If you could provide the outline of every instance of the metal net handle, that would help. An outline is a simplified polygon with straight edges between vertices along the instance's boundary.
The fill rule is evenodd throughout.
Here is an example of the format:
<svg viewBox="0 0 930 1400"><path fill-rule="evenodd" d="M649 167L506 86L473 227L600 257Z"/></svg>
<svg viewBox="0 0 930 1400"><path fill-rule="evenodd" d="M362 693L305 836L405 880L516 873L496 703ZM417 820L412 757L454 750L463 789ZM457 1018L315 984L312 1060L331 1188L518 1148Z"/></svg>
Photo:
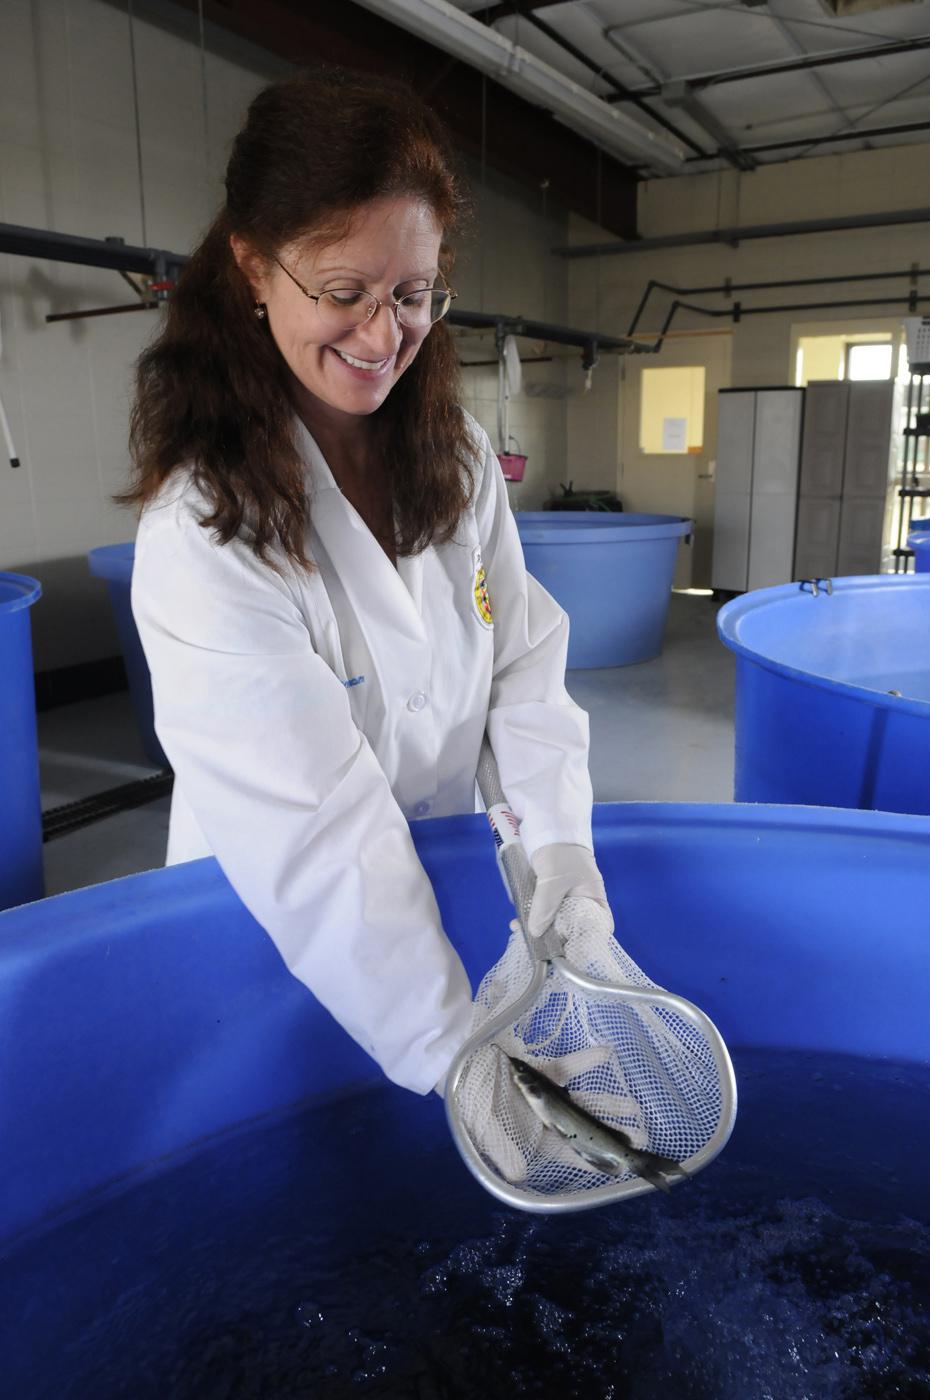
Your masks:
<svg viewBox="0 0 930 1400"><path fill-rule="evenodd" d="M520 839L507 839L510 835L498 814L500 808L510 808L501 784L497 762L486 733L482 740L477 771L477 784L491 824L512 902L526 938L528 928L529 912L536 886L536 877Z"/></svg>

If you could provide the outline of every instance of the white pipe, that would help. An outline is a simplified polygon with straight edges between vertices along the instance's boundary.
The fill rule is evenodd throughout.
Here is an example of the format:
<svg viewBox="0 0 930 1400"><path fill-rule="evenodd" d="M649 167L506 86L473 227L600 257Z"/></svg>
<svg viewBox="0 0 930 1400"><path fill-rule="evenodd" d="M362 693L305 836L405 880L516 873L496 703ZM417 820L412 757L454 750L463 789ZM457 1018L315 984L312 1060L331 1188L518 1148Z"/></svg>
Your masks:
<svg viewBox="0 0 930 1400"><path fill-rule="evenodd" d="M0 397L0 423L11 468L19 468L20 462L13 441L8 419L2 399ZM0 330L0 356L2 356L2 330Z"/></svg>
<svg viewBox="0 0 930 1400"><path fill-rule="evenodd" d="M621 160L645 164L667 172L680 172L685 156L684 148L663 133L655 133L605 102L529 52L444 0L357 0L361 5L496 79L512 91L549 111L554 117Z"/></svg>

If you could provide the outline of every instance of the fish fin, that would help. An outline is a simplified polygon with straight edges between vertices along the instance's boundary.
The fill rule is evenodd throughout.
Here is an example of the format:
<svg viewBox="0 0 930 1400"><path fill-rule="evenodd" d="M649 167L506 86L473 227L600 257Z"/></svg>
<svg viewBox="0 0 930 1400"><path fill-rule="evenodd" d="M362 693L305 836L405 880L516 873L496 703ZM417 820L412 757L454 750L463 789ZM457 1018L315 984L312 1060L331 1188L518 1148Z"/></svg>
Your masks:
<svg viewBox="0 0 930 1400"><path fill-rule="evenodd" d="M671 1193L671 1182L688 1176L679 1162L661 1155L647 1152L636 1153L636 1172L653 1186L667 1194Z"/></svg>

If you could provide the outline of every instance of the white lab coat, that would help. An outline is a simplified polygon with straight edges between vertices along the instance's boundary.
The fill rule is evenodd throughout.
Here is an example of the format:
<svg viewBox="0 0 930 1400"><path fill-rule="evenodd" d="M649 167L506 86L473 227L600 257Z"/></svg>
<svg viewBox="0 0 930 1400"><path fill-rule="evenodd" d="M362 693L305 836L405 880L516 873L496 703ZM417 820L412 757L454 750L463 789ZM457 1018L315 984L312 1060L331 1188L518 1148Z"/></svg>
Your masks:
<svg viewBox="0 0 930 1400"><path fill-rule="evenodd" d="M141 515L131 590L133 609L151 671L157 732L176 775L169 834L169 864L214 853L240 898L273 939L288 966L397 1083L425 1093L440 1080L468 1030L472 997L463 967L443 932L433 890L411 843L409 819L475 811L475 771L482 734L487 729L528 853L552 841L591 845L591 787L587 768L588 720L563 687L568 621L551 597L527 574L500 467L482 428L469 423L476 446L474 498L450 542L392 564L336 484L317 446L301 423L295 429L309 476L312 522L307 552L317 568L305 573L277 554L277 573L237 539L223 546L198 522L208 510L187 469L178 470ZM481 586L484 567L493 621Z"/></svg>

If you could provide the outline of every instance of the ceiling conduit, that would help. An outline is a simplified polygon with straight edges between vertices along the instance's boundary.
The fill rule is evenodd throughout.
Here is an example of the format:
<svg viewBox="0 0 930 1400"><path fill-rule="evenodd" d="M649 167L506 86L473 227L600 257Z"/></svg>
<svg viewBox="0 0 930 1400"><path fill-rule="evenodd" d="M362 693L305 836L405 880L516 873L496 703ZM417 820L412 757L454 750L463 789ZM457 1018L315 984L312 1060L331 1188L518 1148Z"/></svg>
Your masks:
<svg viewBox="0 0 930 1400"><path fill-rule="evenodd" d="M930 222L930 206L915 209L774 224L738 226L645 238L626 242L556 246L552 252L566 259L626 255L672 248L705 244L725 244L735 248L743 241L855 229L890 226L908 223Z"/></svg>

